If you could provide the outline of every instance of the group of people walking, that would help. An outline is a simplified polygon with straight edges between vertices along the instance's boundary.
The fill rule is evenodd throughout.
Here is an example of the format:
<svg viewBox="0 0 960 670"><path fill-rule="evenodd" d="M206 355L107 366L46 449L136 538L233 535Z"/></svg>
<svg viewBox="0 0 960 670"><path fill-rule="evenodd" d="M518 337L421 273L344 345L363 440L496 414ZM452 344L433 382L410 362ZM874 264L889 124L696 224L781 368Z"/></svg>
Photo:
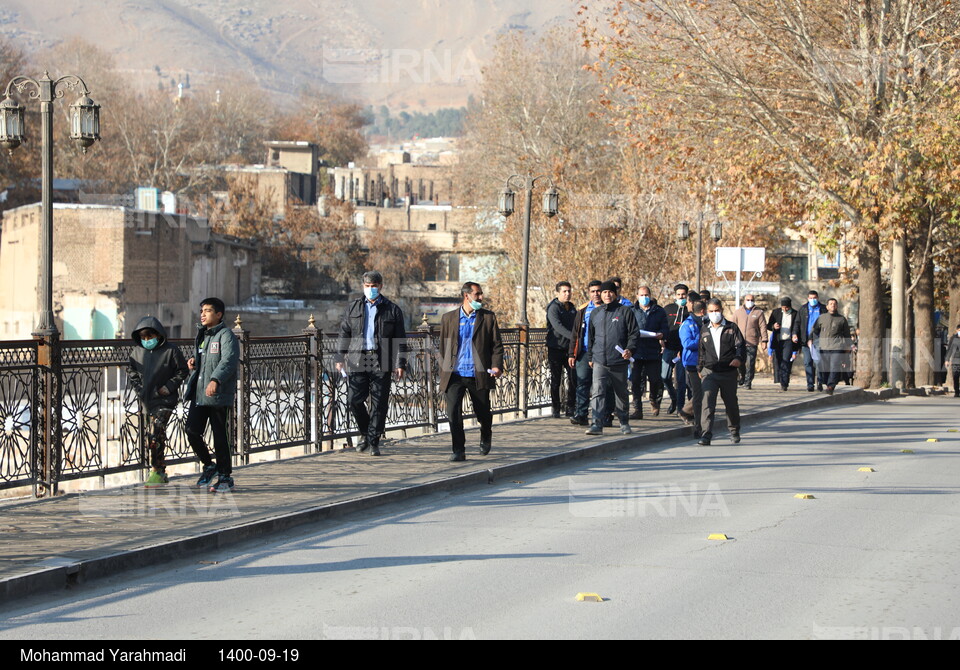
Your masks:
<svg viewBox="0 0 960 670"><path fill-rule="evenodd" d="M723 302L704 291L698 294L682 283L674 286L674 302L661 307L648 286L639 286L634 303L621 295L621 278L613 277L604 282L593 280L587 286L588 301L579 309L571 302L572 285L564 281L555 285L556 297L547 307L547 341L551 374L551 397L553 417L560 418L564 409L572 424L587 426L586 435L600 435L617 417L621 434L632 434L630 421L644 419L644 393L651 413L659 416L665 392L670 401L667 411L693 427L693 434L702 446L711 444L718 395L724 403L731 440L740 442L740 421L737 387L752 389L759 350L766 349L772 361L781 392L788 389L793 361L802 349L810 392L819 387L832 394L849 364L848 357L853 348L849 324L839 312L835 298L822 305L815 290L801 312L792 309L791 298L782 298L780 307L767 318L749 293L729 320L723 315ZM566 375L566 408L561 407L561 391Z"/></svg>
<svg viewBox="0 0 960 670"><path fill-rule="evenodd" d="M841 379L852 345L850 329L834 298L823 304L814 290L799 311L786 296L767 318L749 293L730 319L724 318L722 302L703 290L699 295L682 283L674 286L674 302L661 307L648 286L638 287L635 303L621 296L621 278L613 277L604 282L593 280L587 286L588 301L578 309L572 302L573 286L565 281L555 285L556 297L547 307L547 342L553 417L560 418L563 379L567 385L565 413L573 424L587 426L587 435L601 435L616 417L622 434L631 434L630 421L644 419L644 394L652 416L659 415L665 394L669 401L668 411L693 427L693 434L702 446L711 444L718 395L724 402L731 439L741 441L737 387L752 388L758 351L766 348L782 391L788 389L792 364L798 352L803 351L809 391L821 386L830 394ZM168 482L164 457L167 425L180 399L181 384L188 407L185 433L202 469L198 484L217 494L233 490L228 417L236 394L239 351L236 335L223 322L225 304L216 297L201 301L200 323L191 358L185 359L178 347L169 342L163 325L154 316L142 319L131 334L135 345L129 358L129 378L143 406L151 471L147 486L158 486ZM379 457L392 383L404 379L406 366L405 319L401 308L382 294L383 276L371 270L362 276L363 296L349 302L341 320L334 364L348 384L348 403L361 434L356 450ZM460 288L460 306L442 315L439 341L440 389L445 397L452 447L451 461L465 461L467 450L463 419L463 397L469 395L480 429L477 453L487 455L492 449L492 415L490 394L503 370L504 348L496 315L483 307L483 290L479 283L467 282ZM213 439L213 455L203 436L209 424Z"/></svg>

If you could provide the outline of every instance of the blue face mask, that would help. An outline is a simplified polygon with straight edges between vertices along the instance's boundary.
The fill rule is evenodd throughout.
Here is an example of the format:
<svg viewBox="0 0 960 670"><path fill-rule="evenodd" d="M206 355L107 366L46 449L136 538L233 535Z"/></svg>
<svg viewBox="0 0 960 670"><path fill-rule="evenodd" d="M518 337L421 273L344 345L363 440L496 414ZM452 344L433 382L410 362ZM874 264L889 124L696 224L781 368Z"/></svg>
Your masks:
<svg viewBox="0 0 960 670"><path fill-rule="evenodd" d="M379 295L379 291L378 287L364 287L364 294L367 300L372 301L376 300Z"/></svg>
<svg viewBox="0 0 960 670"><path fill-rule="evenodd" d="M682 307L686 305L687 303L687 299L685 298L681 298L683 299L677 299L676 302L677 305Z"/></svg>
<svg viewBox="0 0 960 670"><path fill-rule="evenodd" d="M818 299L816 298L812 298L807 300L810 307L816 307L818 303Z"/></svg>
<svg viewBox="0 0 960 670"><path fill-rule="evenodd" d="M640 305L645 307L649 305L651 301L651 300L650 296L640 296L638 299Z"/></svg>
<svg viewBox="0 0 960 670"><path fill-rule="evenodd" d="M148 350L152 350L158 346L159 342L159 338L154 338L152 339L141 339L141 343L144 348Z"/></svg>
<svg viewBox="0 0 960 670"><path fill-rule="evenodd" d="M470 304L471 308L475 311L480 309L482 306L482 302L478 301L471 301Z"/></svg>

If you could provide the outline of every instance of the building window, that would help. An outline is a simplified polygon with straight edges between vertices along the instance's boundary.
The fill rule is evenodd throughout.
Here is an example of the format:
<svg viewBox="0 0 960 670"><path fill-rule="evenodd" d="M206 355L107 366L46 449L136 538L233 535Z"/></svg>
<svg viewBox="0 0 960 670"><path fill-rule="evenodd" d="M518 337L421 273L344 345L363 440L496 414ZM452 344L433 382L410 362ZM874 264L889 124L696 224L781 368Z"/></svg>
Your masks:
<svg viewBox="0 0 960 670"><path fill-rule="evenodd" d="M782 258L780 275L782 281L803 281L809 279L809 265L807 256L786 256Z"/></svg>
<svg viewBox="0 0 960 670"><path fill-rule="evenodd" d="M428 232L429 231L436 231L438 228L438 224L434 223L429 223L427 227Z"/></svg>

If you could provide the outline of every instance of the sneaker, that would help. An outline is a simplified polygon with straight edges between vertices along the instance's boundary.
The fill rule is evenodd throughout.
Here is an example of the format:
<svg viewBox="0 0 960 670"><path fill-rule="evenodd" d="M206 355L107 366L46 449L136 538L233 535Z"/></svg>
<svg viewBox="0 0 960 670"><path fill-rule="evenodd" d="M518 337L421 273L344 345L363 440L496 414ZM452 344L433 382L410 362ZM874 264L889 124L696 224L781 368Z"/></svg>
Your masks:
<svg viewBox="0 0 960 670"><path fill-rule="evenodd" d="M232 477L228 475L220 475L217 482L209 488L209 493L226 493L232 491L234 487L234 481Z"/></svg>
<svg viewBox="0 0 960 670"><path fill-rule="evenodd" d="M741 437L739 433L740 432L730 432L730 437L733 443L738 445L741 441Z"/></svg>
<svg viewBox="0 0 960 670"><path fill-rule="evenodd" d="M144 484L147 488L164 485L169 483L169 478L165 472L154 470Z"/></svg>
<svg viewBox="0 0 960 670"><path fill-rule="evenodd" d="M630 426L628 424L622 423L620 425L620 430L621 434L627 435L632 434L632 430Z"/></svg>
<svg viewBox="0 0 960 670"><path fill-rule="evenodd" d="M203 487L209 485L213 478L217 473L217 468L215 463L208 466L205 466L197 482L197 487Z"/></svg>
<svg viewBox="0 0 960 670"><path fill-rule="evenodd" d="M602 427L594 424L589 427L584 434L593 436L602 435Z"/></svg>

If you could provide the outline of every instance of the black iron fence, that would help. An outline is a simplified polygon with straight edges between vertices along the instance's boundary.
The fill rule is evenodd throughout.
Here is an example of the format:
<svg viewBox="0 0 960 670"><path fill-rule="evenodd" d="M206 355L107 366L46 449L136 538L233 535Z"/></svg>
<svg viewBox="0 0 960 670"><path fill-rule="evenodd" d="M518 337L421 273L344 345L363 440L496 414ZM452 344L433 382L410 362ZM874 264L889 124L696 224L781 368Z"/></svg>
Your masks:
<svg viewBox="0 0 960 670"><path fill-rule="evenodd" d="M145 426L138 397L127 381L127 363L133 343L129 340L57 341L0 342L0 489L30 487L38 497L57 493L59 482L144 470L149 464L142 431ZM235 461L246 464L254 453L298 447L310 453L333 448L343 440L351 442L359 433L347 404L347 380L336 371L333 361L337 336L320 332L311 325L299 337L253 337L238 324L234 329L240 343L240 370L231 437ZM439 386L438 334L423 328L407 335L408 365L404 380L392 384L386 427L387 433L420 429L434 432L448 420ZM549 383L545 329L503 329L504 368L491 401L494 414L526 414L530 410L550 406ZM184 433L187 404L181 401L169 423L166 462L171 465L195 460ZM192 355L193 341L177 340L186 358Z"/></svg>

